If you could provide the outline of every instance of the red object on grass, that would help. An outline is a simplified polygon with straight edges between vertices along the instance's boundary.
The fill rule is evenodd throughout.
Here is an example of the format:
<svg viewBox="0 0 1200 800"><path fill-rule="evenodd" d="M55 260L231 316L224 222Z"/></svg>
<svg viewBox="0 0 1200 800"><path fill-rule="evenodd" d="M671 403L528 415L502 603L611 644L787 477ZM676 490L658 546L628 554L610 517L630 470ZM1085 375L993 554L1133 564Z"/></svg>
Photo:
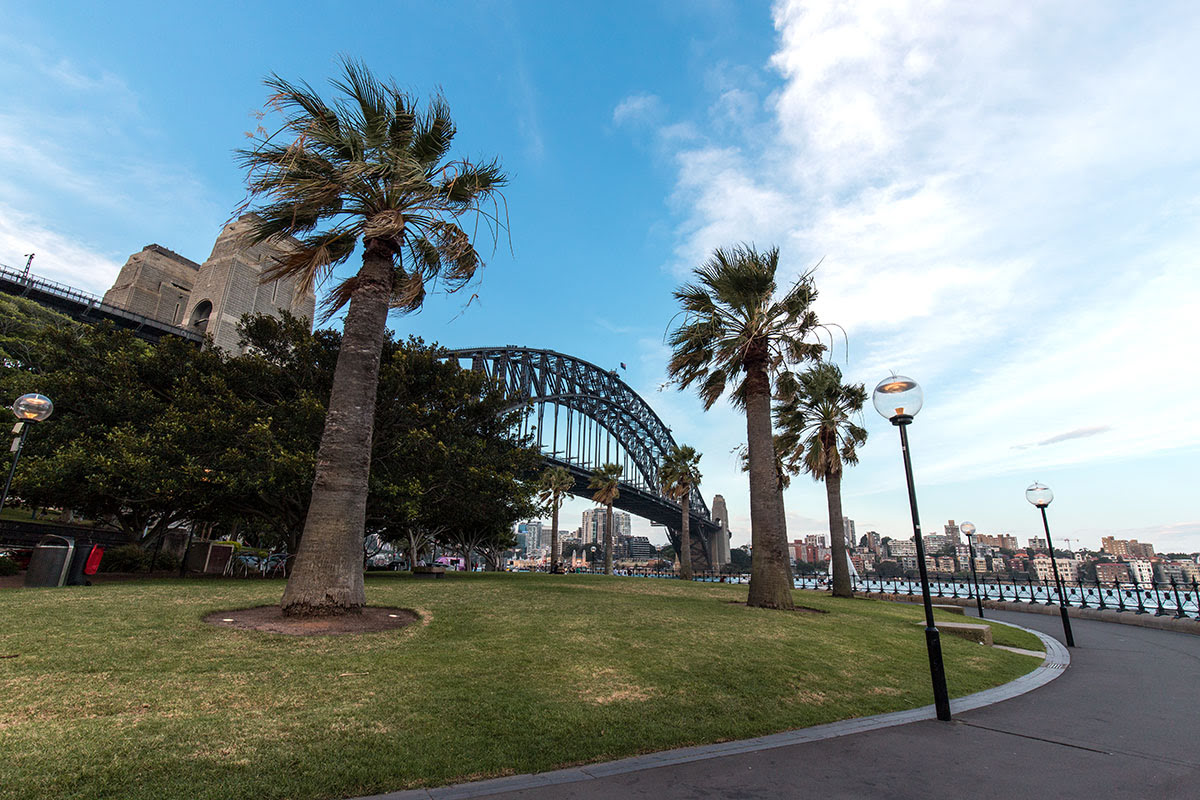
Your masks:
<svg viewBox="0 0 1200 800"><path fill-rule="evenodd" d="M98 570L104 550L104 548L97 545L92 548L87 560L83 571L85 575L94 575Z"/></svg>

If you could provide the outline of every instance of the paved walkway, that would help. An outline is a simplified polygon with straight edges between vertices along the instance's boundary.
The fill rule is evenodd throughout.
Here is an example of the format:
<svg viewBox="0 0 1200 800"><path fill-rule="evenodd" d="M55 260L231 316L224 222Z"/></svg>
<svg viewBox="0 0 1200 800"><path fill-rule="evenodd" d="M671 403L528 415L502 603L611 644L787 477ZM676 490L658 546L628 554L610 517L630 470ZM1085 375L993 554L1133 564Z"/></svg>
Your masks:
<svg viewBox="0 0 1200 800"><path fill-rule="evenodd" d="M380 797L445 799L485 796L499 800L582 800L596 798L648 798L658 800L793 798L885 798L892 800L962 797L966 798L1118 800L1122 798L1200 798L1200 636L1083 620L1072 620L1077 647L1071 650L1071 666L1057 679L1027 694L993 705L957 713L950 724L929 720L837 737L604 776L603 764L590 767L585 780L507 791L500 784L481 795L482 786L470 784ZM986 616L1040 631L1063 640L1059 617L989 610Z"/></svg>

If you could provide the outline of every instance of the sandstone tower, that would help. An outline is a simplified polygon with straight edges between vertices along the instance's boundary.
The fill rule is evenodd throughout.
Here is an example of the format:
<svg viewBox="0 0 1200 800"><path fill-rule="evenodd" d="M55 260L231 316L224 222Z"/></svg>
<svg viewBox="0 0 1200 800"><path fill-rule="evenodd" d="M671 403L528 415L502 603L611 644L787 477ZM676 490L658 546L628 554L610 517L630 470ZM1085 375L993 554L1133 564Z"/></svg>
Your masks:
<svg viewBox="0 0 1200 800"><path fill-rule="evenodd" d="M113 285L104 295L103 302L168 324L181 325L188 302L200 265L160 245L150 244L138 253L131 255L120 271Z"/></svg>
<svg viewBox="0 0 1200 800"><path fill-rule="evenodd" d="M713 496L711 513L714 522L720 525L720 530L714 533L711 538L710 545L711 560L715 569L730 563L730 534L728 524L728 514L725 501L722 495Z"/></svg>
<svg viewBox="0 0 1200 800"><path fill-rule="evenodd" d="M271 243L251 244L244 238L254 217L248 214L224 226L208 259L200 265L154 243L128 258L112 287L104 295L104 302L168 323L211 336L214 345L232 353L240 352L236 327L243 314L253 313L277 315L284 310L313 322L316 299L312 291L298 292L295 281L290 279L260 283L262 273L287 244Z"/></svg>

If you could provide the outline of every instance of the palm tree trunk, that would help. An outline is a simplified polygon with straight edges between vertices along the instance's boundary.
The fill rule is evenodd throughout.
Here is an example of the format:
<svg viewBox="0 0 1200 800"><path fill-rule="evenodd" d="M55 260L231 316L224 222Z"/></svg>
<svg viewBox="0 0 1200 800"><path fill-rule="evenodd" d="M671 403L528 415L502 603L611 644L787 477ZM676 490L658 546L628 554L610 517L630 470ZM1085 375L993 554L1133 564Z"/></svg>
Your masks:
<svg viewBox="0 0 1200 800"><path fill-rule="evenodd" d="M681 500L682 510L682 517L680 537L681 548L680 553L680 575L681 579L690 581L694 579L691 560L691 547L689 527L690 486L688 491L684 493Z"/></svg>
<svg viewBox="0 0 1200 800"><path fill-rule="evenodd" d="M368 241L345 321L317 463L310 504L297 559L280 604L284 614L297 616L337 614L360 611L365 599L361 561L377 386L382 348L386 337L386 321L393 280L392 255L380 243Z"/></svg>
<svg viewBox="0 0 1200 800"><path fill-rule="evenodd" d="M559 571L558 566L558 518L560 501L556 492L554 498L552 520L550 567L551 574L555 574Z"/></svg>
<svg viewBox="0 0 1200 800"><path fill-rule="evenodd" d="M841 475L826 475L825 480L829 519L833 581L833 596L852 598L853 594L848 565L841 497Z"/></svg>
<svg viewBox="0 0 1200 800"><path fill-rule="evenodd" d="M605 554L605 563L604 572L608 575L613 575L613 556L612 547L613 543L612 526L613 516L612 505L611 503L606 506Z"/></svg>
<svg viewBox="0 0 1200 800"><path fill-rule="evenodd" d="M769 380L767 376L765 353L749 355L746 361L746 407L752 546L752 560L748 602L749 606L790 610L794 608L790 567L786 554L786 534L782 527L783 511L773 444Z"/></svg>

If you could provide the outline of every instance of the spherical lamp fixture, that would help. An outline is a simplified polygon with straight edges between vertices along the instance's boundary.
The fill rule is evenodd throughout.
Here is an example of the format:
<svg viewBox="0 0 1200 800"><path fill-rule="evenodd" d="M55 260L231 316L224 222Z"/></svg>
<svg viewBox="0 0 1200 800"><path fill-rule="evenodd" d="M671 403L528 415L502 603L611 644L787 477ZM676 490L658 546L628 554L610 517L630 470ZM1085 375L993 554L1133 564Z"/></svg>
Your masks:
<svg viewBox="0 0 1200 800"><path fill-rule="evenodd" d="M1025 493L1026 499L1033 505L1040 508L1048 507L1054 498L1053 493L1050 488L1036 482L1028 487Z"/></svg>
<svg viewBox="0 0 1200 800"><path fill-rule="evenodd" d="M961 533L968 536L973 535L976 531L976 526L970 522L962 522L959 527Z"/></svg>
<svg viewBox="0 0 1200 800"><path fill-rule="evenodd" d="M17 419L24 421L41 422L48 418L53 412L53 403L48 397L35 393L21 395L14 403L11 408Z"/></svg>
<svg viewBox="0 0 1200 800"><path fill-rule="evenodd" d="M907 423L919 412L923 404L923 393L919 385L912 379L899 375L892 375L879 383L873 391L872 400L877 411L885 418L898 425Z"/></svg>

